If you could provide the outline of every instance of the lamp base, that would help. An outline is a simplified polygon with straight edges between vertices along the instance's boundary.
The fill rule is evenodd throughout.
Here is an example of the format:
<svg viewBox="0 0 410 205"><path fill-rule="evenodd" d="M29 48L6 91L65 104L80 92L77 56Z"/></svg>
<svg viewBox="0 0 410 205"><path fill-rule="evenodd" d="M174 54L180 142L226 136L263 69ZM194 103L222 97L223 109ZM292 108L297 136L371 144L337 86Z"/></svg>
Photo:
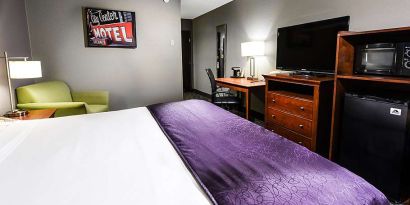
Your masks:
<svg viewBox="0 0 410 205"><path fill-rule="evenodd" d="M29 113L28 111L24 110L13 110L15 111L10 111L5 114L4 117L11 118L15 118L27 116Z"/></svg>

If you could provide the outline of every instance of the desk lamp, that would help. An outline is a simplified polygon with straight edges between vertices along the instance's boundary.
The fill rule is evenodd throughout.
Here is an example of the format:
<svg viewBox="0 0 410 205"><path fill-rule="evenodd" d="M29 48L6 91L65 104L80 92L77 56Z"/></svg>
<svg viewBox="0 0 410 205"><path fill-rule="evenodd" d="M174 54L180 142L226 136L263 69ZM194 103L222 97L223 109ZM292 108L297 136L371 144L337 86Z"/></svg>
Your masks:
<svg viewBox="0 0 410 205"><path fill-rule="evenodd" d="M252 42L245 42L241 44L241 52L243 57L249 57L250 59L250 78L247 79L251 80L258 80L258 77L256 76L255 57L258 56L264 56L265 54L265 42L261 41L254 41Z"/></svg>

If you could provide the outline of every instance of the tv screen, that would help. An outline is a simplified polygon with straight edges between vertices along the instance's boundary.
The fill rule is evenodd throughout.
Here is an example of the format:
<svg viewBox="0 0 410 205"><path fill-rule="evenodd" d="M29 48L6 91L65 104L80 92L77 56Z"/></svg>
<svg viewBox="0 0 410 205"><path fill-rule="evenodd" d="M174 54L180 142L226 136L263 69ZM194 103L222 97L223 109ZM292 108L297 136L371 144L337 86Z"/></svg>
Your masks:
<svg viewBox="0 0 410 205"><path fill-rule="evenodd" d="M334 73L335 67L337 36L339 31L349 31L349 24L350 16L337 18L299 25L281 28L278 29L277 54L277 68L284 70L293 70L308 71L330 73Z"/></svg>

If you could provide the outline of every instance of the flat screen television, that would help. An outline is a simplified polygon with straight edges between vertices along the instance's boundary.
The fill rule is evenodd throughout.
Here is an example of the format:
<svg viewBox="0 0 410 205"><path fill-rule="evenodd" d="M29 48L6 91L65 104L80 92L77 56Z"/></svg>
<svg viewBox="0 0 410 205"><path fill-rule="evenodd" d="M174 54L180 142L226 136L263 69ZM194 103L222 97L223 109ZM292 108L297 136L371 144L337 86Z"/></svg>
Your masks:
<svg viewBox="0 0 410 205"><path fill-rule="evenodd" d="M278 29L277 50L277 69L286 70L311 72L322 73L334 73L335 71L336 48L337 44L337 35L339 31L348 31L350 18L349 16L342 17L293 26L280 28Z"/></svg>

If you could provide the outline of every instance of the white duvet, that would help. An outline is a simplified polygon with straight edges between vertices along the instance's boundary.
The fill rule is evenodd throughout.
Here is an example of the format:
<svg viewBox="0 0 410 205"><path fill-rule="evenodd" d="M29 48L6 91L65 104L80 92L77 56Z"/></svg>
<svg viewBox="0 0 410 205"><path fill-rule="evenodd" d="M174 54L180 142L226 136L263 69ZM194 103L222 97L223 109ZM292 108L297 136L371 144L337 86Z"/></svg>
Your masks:
<svg viewBox="0 0 410 205"><path fill-rule="evenodd" d="M138 108L129 110L106 113L33 121L19 121L0 128L0 205L150 205L192 205L210 204L207 198L195 181L170 143L146 108Z"/></svg>

